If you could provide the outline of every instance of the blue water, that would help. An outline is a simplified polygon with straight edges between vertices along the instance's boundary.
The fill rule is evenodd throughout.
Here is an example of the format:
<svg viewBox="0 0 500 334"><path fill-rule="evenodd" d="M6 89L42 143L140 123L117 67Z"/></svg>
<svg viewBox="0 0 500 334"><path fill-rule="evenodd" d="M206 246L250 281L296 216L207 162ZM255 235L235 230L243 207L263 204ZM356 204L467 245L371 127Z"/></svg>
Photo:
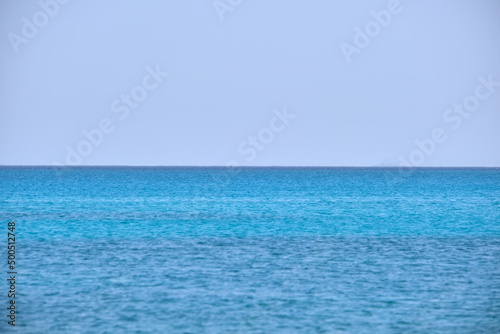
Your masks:
<svg viewBox="0 0 500 334"><path fill-rule="evenodd" d="M500 169L470 169L436 170L285 168L228 170L217 168L0 168L0 215L5 237L1 237L0 248L6 249L7 221L16 221L18 280L16 333L500 333ZM2 266L2 308L0 332L12 331L6 320L6 266Z"/></svg>

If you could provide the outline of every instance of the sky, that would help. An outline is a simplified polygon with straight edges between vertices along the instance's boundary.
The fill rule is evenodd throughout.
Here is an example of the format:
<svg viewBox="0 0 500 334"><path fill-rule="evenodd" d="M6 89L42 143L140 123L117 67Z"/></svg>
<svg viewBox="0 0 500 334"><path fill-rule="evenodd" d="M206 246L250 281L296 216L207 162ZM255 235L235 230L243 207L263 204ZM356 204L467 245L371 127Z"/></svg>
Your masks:
<svg viewBox="0 0 500 334"><path fill-rule="evenodd" d="M97 0L64 0L18 1L0 0L0 165L81 165L326 166L500 166L500 2L496 0L392 0L388 1L190 0L165 1Z"/></svg>

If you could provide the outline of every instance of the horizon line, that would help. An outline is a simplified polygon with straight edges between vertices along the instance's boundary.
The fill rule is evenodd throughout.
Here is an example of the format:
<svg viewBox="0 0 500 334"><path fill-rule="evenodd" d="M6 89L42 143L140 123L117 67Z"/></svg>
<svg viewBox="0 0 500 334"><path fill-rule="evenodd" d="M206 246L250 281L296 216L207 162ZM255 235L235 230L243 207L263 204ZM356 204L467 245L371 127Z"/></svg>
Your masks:
<svg viewBox="0 0 500 334"><path fill-rule="evenodd" d="M39 168L98 168L102 167L131 168L225 168L229 169L246 168L309 168L352 169L358 168L359 169L500 169L500 166L401 166L389 165L385 166L381 165L372 166L340 165L273 165L258 166L246 165L236 166L214 165L0 165L0 168L18 167Z"/></svg>

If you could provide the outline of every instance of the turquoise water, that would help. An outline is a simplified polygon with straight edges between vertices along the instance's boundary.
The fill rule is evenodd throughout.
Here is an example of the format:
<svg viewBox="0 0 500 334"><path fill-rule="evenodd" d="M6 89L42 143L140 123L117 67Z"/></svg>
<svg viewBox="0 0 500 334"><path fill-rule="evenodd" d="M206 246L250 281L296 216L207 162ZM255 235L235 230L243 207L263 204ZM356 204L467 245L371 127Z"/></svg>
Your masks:
<svg viewBox="0 0 500 334"><path fill-rule="evenodd" d="M500 170L469 169L435 170L284 168L228 170L221 168L0 168L0 215L4 232L0 246L6 250L7 222L15 220L17 224L18 297L17 332L25 333L376 333L500 333ZM6 306L7 285L2 277L2 297ZM0 332L12 330L4 319L0 324Z"/></svg>

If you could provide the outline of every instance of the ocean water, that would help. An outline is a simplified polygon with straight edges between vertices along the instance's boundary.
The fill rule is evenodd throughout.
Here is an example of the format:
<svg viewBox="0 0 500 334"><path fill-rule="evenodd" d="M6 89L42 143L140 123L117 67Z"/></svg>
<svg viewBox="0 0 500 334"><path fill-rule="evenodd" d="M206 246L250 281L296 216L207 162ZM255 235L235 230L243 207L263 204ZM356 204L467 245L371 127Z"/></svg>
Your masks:
<svg viewBox="0 0 500 334"><path fill-rule="evenodd" d="M15 332L20 333L500 333L500 169L432 169L403 171L395 169L251 168L232 170L220 168L9 168L0 168L0 214L2 225L1 249L6 250L7 222L16 221L17 316ZM7 254L4 250L0 290L2 308L0 333L14 331L7 323Z"/></svg>

